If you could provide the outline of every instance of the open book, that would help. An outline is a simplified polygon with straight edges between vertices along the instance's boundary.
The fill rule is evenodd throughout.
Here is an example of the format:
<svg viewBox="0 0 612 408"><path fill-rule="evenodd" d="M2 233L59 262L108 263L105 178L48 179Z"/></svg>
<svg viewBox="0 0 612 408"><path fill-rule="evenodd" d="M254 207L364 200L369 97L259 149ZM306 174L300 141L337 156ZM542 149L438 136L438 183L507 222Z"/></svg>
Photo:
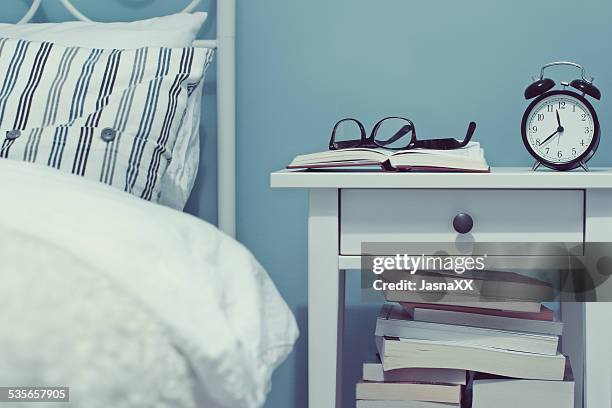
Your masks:
<svg viewBox="0 0 612 408"><path fill-rule="evenodd" d="M442 150L418 149L395 151L383 149L357 148L334 150L302 155L298 155L286 168L292 169L304 168L309 169L347 167L379 166L385 169L408 170L472 172L489 172L490 168L485 159L483 150L478 142L470 142L466 147L453 150Z"/></svg>

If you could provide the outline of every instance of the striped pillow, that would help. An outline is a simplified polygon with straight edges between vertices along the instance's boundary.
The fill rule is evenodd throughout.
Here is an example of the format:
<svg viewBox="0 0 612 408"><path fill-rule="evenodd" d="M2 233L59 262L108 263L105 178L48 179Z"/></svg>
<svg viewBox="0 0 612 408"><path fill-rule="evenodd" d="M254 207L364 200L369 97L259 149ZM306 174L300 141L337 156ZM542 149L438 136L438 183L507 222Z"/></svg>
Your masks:
<svg viewBox="0 0 612 408"><path fill-rule="evenodd" d="M201 81L212 58L213 51L209 49L181 48L143 48L131 50L64 47L52 43L0 38L0 158L38 163L111 185L147 200L157 201L160 194L160 181L171 159L176 137L191 94Z"/></svg>

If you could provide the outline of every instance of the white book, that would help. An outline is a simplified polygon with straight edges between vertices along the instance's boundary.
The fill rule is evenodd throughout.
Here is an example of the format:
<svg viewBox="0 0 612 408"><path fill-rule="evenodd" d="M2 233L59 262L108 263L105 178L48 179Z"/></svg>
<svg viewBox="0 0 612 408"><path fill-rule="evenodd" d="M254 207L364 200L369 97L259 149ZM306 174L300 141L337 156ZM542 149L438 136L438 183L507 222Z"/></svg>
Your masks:
<svg viewBox="0 0 612 408"><path fill-rule="evenodd" d="M473 281L473 290L469 291L441 289L433 292L422 292L418 290L384 290L384 296L387 301L406 303L418 303L427 302L427 298L439 298L432 303L478 308L499 309L520 312L539 312L541 308L541 302L552 298L554 292L551 284L543 281L512 272L486 271L466 271L460 278ZM451 271L421 271L411 279L420 289L423 282L445 284L457 278L457 274ZM405 271L389 270L384 273L384 280L392 283L405 281L407 275Z"/></svg>
<svg viewBox="0 0 612 408"><path fill-rule="evenodd" d="M363 381L380 382L413 382L436 383L465 385L467 381L467 374L466 370L427 368L406 368L388 371L384 371L382 363L364 363L362 377Z"/></svg>
<svg viewBox="0 0 612 408"><path fill-rule="evenodd" d="M337 150L332 150L296 156L287 167L291 169L304 168L324 168L370 166L389 166L395 169L408 170L451 171L489 172L490 168L485 159L483 150L478 142L470 142L466 147L451 150L415 149L396 151L384 149L364 148L353 148Z"/></svg>
<svg viewBox="0 0 612 408"><path fill-rule="evenodd" d="M446 403L433 402L423 401L404 401L382 400L356 400L356 408L460 408L460 404Z"/></svg>
<svg viewBox="0 0 612 408"><path fill-rule="evenodd" d="M457 307L465 307L486 309L512 311L516 312L535 313L541 310L541 301L519 301L493 300L465 294L453 293L445 293L442 301L433 303ZM384 291L385 300L391 302L397 302L403 304L423 303L423 299L419 293L415 291Z"/></svg>
<svg viewBox="0 0 612 408"><path fill-rule="evenodd" d="M556 355L560 336L527 333L448 324L432 323L413 320L410 313L398 305L386 304L381 309L377 321L375 335L382 336L435 341L458 345L500 349L550 355Z"/></svg>
<svg viewBox="0 0 612 408"><path fill-rule="evenodd" d="M565 356L558 354L553 356L481 347L466 346L448 343L430 341L381 337L376 337L376 343L385 370L391 370L410 367L429 368L445 368L462 369L516 378L552 380L560 380L564 379L565 363Z"/></svg>
<svg viewBox="0 0 612 408"><path fill-rule="evenodd" d="M426 308L414 308L412 315L414 320L419 321L444 324L448 324L495 329L553 335L561 335L563 331L563 322L555 320L551 321L495 316L473 313L467 313L458 311L430 309Z"/></svg>
<svg viewBox="0 0 612 408"><path fill-rule="evenodd" d="M568 363L563 381L552 381L497 378L475 378L473 382L472 401L472 408L488 408L492 407L499 408L574 408L574 380Z"/></svg>
<svg viewBox="0 0 612 408"><path fill-rule="evenodd" d="M421 383L395 383L373 382L360 382L356 384L356 399L361 400L396 400L403 401L410 400L452 403L459 404L461 401L461 396L462 386L458 385L427 384Z"/></svg>

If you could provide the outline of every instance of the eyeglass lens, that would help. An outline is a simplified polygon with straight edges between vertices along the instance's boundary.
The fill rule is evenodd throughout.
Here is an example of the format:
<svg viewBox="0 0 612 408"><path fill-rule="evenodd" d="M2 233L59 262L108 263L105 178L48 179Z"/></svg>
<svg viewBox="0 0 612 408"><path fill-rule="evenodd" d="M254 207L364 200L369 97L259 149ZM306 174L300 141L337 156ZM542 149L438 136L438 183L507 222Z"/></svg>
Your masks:
<svg viewBox="0 0 612 408"><path fill-rule="evenodd" d="M407 119L396 117L391 117L380 120L375 126L372 132L372 135L377 146L389 149L404 149L410 146L411 143L415 137L415 131L413 123Z"/></svg>
<svg viewBox="0 0 612 408"><path fill-rule="evenodd" d="M355 119L349 118L337 122L333 129L332 138L330 142L330 149L338 149L358 147L362 145L365 141L365 130L360 122Z"/></svg>

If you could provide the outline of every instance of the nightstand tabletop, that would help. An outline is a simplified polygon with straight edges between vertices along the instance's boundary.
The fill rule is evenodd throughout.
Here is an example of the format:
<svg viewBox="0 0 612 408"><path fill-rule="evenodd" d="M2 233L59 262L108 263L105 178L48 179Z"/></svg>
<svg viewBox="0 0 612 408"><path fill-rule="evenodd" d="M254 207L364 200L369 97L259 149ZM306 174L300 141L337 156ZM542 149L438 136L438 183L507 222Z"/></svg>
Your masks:
<svg viewBox="0 0 612 408"><path fill-rule="evenodd" d="M416 189L448 189L453 188L472 189L612 189L612 168L592 168L587 172L580 170L565 172L558 172L550 170L541 170L533 171L529 168L523 167L496 167L491 169L491 173L409 172L341 171L330 171L282 170L271 173L271 187L276 188L393 188Z"/></svg>

